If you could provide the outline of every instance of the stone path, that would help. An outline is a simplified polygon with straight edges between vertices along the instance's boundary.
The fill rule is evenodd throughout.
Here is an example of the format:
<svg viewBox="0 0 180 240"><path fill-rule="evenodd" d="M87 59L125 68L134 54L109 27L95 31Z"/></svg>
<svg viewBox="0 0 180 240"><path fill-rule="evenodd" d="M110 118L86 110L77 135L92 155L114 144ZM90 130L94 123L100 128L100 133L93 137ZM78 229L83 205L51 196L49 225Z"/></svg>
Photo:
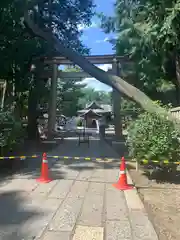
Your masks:
<svg viewBox="0 0 180 240"><path fill-rule="evenodd" d="M41 240L139 240L158 240L157 236L140 200L135 189L123 192L113 188L112 184L118 180L119 170L119 163L116 162L108 163L85 161L59 160L54 161L50 160L51 175L54 180L48 184L40 184L35 181L38 171L30 172L24 171L16 175L11 179L1 182L0 189L0 240L28 240L32 239ZM72 147L73 143L68 141L54 149L50 154L62 153L58 155L82 156L101 157L118 157L107 144L95 140L90 143L89 149L84 145L77 147ZM131 184L131 180L128 175L128 180Z"/></svg>

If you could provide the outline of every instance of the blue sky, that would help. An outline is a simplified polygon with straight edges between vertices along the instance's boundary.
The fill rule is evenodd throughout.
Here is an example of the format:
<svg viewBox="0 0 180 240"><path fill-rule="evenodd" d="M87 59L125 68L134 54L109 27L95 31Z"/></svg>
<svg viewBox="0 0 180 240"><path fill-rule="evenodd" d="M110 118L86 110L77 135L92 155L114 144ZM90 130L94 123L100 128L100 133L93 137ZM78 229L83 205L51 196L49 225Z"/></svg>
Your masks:
<svg viewBox="0 0 180 240"><path fill-rule="evenodd" d="M80 26L81 29L83 29L83 34L82 39L85 45L92 50L91 51L91 55L113 54L112 45L106 40L114 36L111 34L105 34L98 26L98 24L99 20L95 16L92 20L92 24L90 27ZM114 0L95 0L95 4L97 5L96 10L96 12L102 12L106 15L111 17L114 13L114 8L113 6ZM93 78L89 79L86 79L82 82L87 82L88 86L93 88L97 90L101 90L110 91L111 89L107 86L101 83ZM111 66L103 65L99 66L104 70L106 70Z"/></svg>

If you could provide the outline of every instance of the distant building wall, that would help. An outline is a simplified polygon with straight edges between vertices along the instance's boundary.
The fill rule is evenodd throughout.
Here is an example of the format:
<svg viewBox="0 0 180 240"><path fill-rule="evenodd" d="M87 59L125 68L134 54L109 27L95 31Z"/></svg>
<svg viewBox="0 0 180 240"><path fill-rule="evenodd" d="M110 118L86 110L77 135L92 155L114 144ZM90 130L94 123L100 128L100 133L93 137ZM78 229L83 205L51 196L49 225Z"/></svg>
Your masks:
<svg viewBox="0 0 180 240"><path fill-rule="evenodd" d="M175 107L177 108L173 108L169 111L171 111L172 115L179 119L180 119L180 107Z"/></svg>

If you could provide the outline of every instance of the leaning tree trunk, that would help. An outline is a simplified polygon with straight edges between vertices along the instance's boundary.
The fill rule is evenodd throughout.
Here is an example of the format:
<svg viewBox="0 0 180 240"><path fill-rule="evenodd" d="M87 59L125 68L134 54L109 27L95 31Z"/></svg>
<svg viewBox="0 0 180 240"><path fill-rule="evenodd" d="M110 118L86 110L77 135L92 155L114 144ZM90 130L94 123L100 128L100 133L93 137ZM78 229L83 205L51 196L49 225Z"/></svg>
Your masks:
<svg viewBox="0 0 180 240"><path fill-rule="evenodd" d="M175 83L176 91L176 98L179 105L180 99L180 58L178 54L176 57L175 63L176 69L176 85Z"/></svg>
<svg viewBox="0 0 180 240"><path fill-rule="evenodd" d="M24 18L26 26L28 26L36 36L38 36L44 39L45 40L55 48L57 52L58 52L65 57L66 57L71 61L79 66L86 72L90 75L98 80L103 83L106 84L115 89L120 93L122 92L124 94L129 97L136 102L140 104L143 108L149 112L156 113L163 117L168 115L169 119L175 122L177 122L177 118L176 120L172 115L162 108L160 107L156 104L140 90L128 83L124 81L124 80L117 76L109 74L106 72L100 69L91 63L84 57L80 55L76 52L68 47L64 45L64 43L57 38L50 32L46 31L46 32L41 29L34 23L29 14L28 11L25 11Z"/></svg>

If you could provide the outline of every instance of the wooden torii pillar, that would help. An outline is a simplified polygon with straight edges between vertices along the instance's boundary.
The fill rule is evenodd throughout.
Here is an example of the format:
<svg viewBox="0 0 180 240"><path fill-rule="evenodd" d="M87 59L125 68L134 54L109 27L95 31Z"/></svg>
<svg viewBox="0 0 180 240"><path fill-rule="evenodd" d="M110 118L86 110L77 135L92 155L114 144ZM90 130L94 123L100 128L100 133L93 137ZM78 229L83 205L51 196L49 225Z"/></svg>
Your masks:
<svg viewBox="0 0 180 240"><path fill-rule="evenodd" d="M112 96L113 108L114 120L115 136L115 140L120 141L124 140L123 139L122 129L121 114L121 96L117 90L115 89L113 89ZM113 59L112 68L112 73L115 75L120 76L120 62L115 58Z"/></svg>
<svg viewBox="0 0 180 240"><path fill-rule="evenodd" d="M52 70L51 72L47 71L46 70L42 76L48 76L51 78L50 97L49 101L48 118L48 137L51 138L55 128L56 120L57 99L57 79L60 78L64 79L75 78L80 79L88 77L91 77L87 74L82 72L62 72L58 71L58 67L59 65L58 61L54 60L48 64L51 64L52 66Z"/></svg>
<svg viewBox="0 0 180 240"><path fill-rule="evenodd" d="M46 58L44 62L47 64L52 64L53 62L53 71L51 81L51 92L49 106L49 110L48 131L50 135L54 130L55 125L56 121L56 105L57 87L58 69L58 65L65 65L72 64L72 62L67 59L63 57L56 57L52 59L50 59ZM130 61L125 59L124 58L124 57L112 55L106 55L98 56L100 55L96 55L92 56L87 56L86 58L93 64L112 64L113 72L113 74L118 75L120 75L120 71L119 64L120 61ZM122 141L123 137L122 137L121 114L120 109L121 105L120 103L121 101L121 97L119 93L115 90L113 90L113 105L114 115L115 133L115 137L117 141ZM83 78L82 76L79 77ZM63 73L62 76L63 78Z"/></svg>
<svg viewBox="0 0 180 240"><path fill-rule="evenodd" d="M51 82L50 97L49 101L48 118L48 137L50 137L53 133L55 128L56 120L56 112L57 94L57 87L58 69L58 65L55 60L54 62L53 60L52 65L52 75Z"/></svg>

